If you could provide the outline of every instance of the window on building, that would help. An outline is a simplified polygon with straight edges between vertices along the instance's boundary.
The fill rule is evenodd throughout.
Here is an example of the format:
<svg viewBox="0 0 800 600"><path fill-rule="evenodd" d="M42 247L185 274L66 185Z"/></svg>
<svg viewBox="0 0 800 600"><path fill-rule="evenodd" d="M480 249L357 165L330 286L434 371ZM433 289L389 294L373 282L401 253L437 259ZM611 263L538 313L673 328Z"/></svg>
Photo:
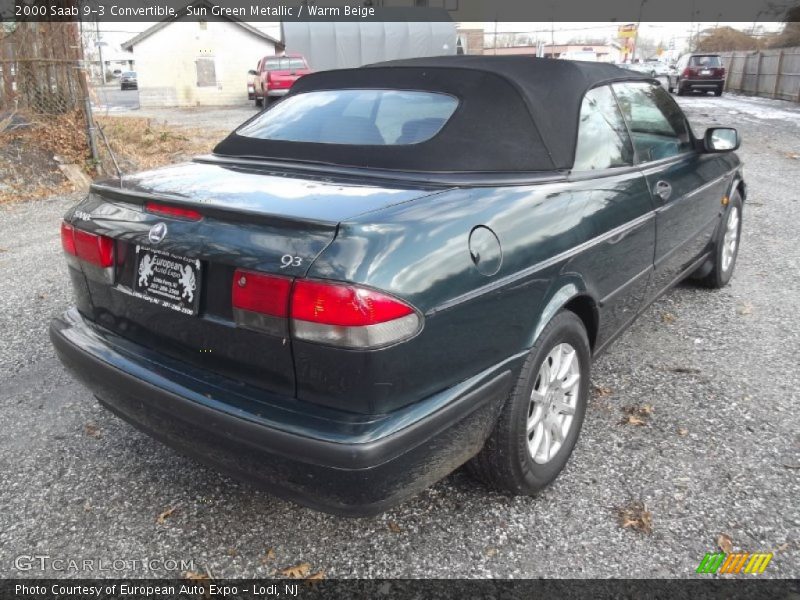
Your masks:
<svg viewBox="0 0 800 600"><path fill-rule="evenodd" d="M207 87L216 86L216 82L215 63L213 58L198 58L196 61L197 87Z"/></svg>

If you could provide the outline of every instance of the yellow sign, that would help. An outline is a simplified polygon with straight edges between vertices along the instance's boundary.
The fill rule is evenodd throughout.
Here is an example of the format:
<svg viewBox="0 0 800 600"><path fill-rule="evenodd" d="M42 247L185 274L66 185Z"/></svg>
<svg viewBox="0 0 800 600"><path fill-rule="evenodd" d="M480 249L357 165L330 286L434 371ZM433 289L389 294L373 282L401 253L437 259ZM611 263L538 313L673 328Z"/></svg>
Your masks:
<svg viewBox="0 0 800 600"><path fill-rule="evenodd" d="M618 38L633 38L636 36L637 26L634 24L629 24L625 25L618 26Z"/></svg>

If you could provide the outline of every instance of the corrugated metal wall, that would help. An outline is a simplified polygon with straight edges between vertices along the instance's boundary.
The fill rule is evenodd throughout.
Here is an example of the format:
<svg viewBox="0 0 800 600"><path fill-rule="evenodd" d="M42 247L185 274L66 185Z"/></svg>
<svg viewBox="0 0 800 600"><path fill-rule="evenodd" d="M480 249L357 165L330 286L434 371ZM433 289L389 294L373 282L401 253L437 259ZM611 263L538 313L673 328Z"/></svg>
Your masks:
<svg viewBox="0 0 800 600"><path fill-rule="evenodd" d="M304 56L313 70L317 71L341 68L359 67L365 64L395 59L456 54L456 28L453 22L325 22L283 21L283 37L287 53L296 53Z"/></svg>
<svg viewBox="0 0 800 600"><path fill-rule="evenodd" d="M757 51L729 52L721 53L727 70L726 90L736 92L800 102L800 47Z"/></svg>

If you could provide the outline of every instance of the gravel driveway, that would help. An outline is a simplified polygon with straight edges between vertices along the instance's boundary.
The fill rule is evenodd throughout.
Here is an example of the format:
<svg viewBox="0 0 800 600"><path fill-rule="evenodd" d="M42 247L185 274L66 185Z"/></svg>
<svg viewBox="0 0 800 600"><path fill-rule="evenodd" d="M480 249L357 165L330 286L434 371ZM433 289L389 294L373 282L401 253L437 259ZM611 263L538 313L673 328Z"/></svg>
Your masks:
<svg viewBox="0 0 800 600"><path fill-rule="evenodd" d="M76 198L56 198L0 209L0 329L0 507L0 576L42 576L41 570L16 571L14 556L46 553L54 558L135 560L145 558L191 561L192 571L210 570L217 577L270 576L277 570L303 562L331 577L688 577L724 533L736 550L776 552L764 576L800 578L800 418L797 413L800 384L800 248L798 230L800 174L800 114L792 104L709 97L681 98L698 130L714 121L739 127L745 141L741 152L750 189L737 271L729 287L716 292L683 285L658 301L594 366L595 389L581 439L564 474L539 498L508 498L487 490L460 471L394 510L374 519L348 520L313 512L233 481L180 456L107 413L57 362L46 335L47 319L70 306L70 295L58 237L59 217ZM652 515L652 534L621 526L617 508L640 501ZM645 405L643 425L621 424L624 407ZM130 568L105 574L138 577L169 574Z"/></svg>

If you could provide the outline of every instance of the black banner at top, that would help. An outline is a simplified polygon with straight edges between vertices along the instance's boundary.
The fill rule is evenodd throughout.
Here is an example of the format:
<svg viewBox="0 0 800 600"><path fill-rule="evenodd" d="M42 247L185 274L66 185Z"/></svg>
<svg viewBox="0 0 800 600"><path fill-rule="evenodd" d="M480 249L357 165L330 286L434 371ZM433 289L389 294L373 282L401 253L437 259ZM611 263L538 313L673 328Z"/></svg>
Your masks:
<svg viewBox="0 0 800 600"><path fill-rule="evenodd" d="M130 21L151 22L174 19L200 20L233 19L255 22L296 20L313 21L389 21L520 22L554 22L597 21L626 23L631 22L774 22L800 19L800 0L603 0L259 0L0 0L0 17L4 21L71 21L75 20L108 22Z"/></svg>

